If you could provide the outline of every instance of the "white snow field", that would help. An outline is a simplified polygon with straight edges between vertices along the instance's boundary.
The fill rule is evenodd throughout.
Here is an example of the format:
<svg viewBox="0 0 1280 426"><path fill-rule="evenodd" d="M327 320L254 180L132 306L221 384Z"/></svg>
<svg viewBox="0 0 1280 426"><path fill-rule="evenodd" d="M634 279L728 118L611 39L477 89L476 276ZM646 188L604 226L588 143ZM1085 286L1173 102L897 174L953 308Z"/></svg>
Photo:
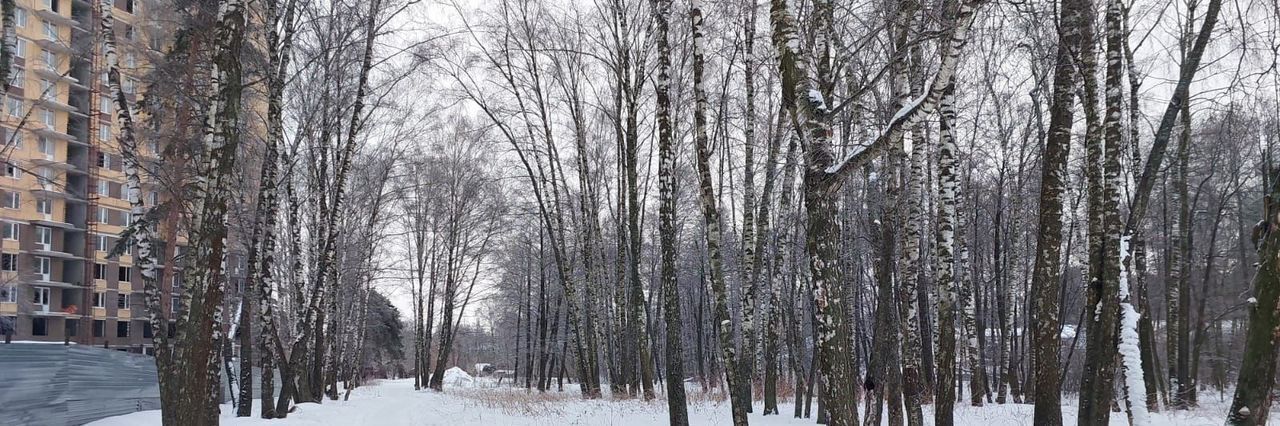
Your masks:
<svg viewBox="0 0 1280 426"><path fill-rule="evenodd" d="M373 426L426 425L468 426L475 425L549 425L631 426L667 424L666 403L660 399L649 402L634 400L581 400L575 389L542 394L504 387L447 388L443 393L428 390L414 391L412 379L382 381L355 389L349 401L326 401L322 404L302 404L284 420L263 420L256 417L236 418L230 405L223 405L221 423L227 425L367 425ZM1023 404L990 405L983 407L971 407L966 403L957 403L956 408L957 425L969 426L1031 425L1032 406ZM1217 393L1204 393L1200 407L1192 411L1151 413L1152 425L1221 425L1228 402L1219 401ZM696 387L689 392L689 415L691 425L730 425L729 403L710 400ZM751 425L814 425L814 419L796 419L791 416L793 404L780 402L781 416L761 416L762 404L758 401L750 418ZM95 426L143 426L160 424L159 411L146 411L101 420L89 424ZM1065 425L1075 424L1076 406L1068 405L1063 408ZM1124 413L1113 413L1111 425L1128 425ZM932 424L931 407L925 406L926 424Z"/></svg>

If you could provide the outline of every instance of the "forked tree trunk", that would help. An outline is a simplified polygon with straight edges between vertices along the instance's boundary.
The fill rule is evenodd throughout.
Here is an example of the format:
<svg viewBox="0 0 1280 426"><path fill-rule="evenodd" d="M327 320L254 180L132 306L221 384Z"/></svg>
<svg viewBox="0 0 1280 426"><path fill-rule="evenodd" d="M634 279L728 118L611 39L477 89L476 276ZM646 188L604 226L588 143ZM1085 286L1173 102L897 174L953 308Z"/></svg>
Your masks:
<svg viewBox="0 0 1280 426"><path fill-rule="evenodd" d="M148 209L143 198L141 178L144 172L135 127L134 106L123 89L120 66L114 38L105 36L102 48L107 64L108 95L116 108L116 118L120 133L116 138L120 145L126 179L125 194L130 206L130 227L127 231L128 236L119 248L130 246L135 248L134 260L141 270L148 323L153 331L152 340L162 403L162 422L173 425L176 420L176 395L179 387L174 378L174 360L168 335L169 321L163 305L159 277L158 258L153 246L157 219L147 219ZM13 32L14 1L4 0L1 4L3 15L3 47L0 51L0 78L7 86L13 48L9 41ZM113 5L105 0L97 4L101 16L100 29L102 34L113 34ZM109 250L105 246L98 250Z"/></svg>

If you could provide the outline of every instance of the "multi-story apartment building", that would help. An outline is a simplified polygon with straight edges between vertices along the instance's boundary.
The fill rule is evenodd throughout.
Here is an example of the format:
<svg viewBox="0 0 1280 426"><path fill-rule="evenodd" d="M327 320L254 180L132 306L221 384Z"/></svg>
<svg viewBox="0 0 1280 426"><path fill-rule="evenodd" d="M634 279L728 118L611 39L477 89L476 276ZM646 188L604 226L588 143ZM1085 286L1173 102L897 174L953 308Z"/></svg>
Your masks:
<svg viewBox="0 0 1280 426"><path fill-rule="evenodd" d="M0 134L4 141L0 157L4 166L0 187L0 329L9 328L14 340L69 342L148 352L152 330L145 311L140 274L128 253L111 259L106 256L130 222L119 146L115 139L114 107L109 98L99 40L98 0L19 0L15 15L16 49L11 82L0 116ZM150 38L146 34L157 29L143 21L143 2L132 0L115 0L113 13L124 91L135 97L146 69ZM163 275L164 307L174 313L178 307L173 289L181 289L180 275L174 268ZM159 158L161 144L153 140L139 143L142 157L149 162ZM150 206L161 200L157 186L144 184L144 197Z"/></svg>

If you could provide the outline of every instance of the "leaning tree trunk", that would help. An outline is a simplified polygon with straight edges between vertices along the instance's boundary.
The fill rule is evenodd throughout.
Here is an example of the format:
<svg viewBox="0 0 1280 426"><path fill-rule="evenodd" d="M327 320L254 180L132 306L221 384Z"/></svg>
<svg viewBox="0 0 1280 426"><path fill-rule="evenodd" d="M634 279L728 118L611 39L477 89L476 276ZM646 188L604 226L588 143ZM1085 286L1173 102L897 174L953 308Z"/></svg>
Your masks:
<svg viewBox="0 0 1280 426"><path fill-rule="evenodd" d="M283 95L293 39L295 15L295 2L288 2L281 21L278 1L269 1L267 22L272 26L268 36L268 111L267 120L268 132L260 180L260 190L257 209L259 217L255 224L255 234L261 230L262 234L257 258L250 258L250 269L256 267L257 277L251 272L250 279L257 283L258 312L261 328L259 341L261 354L260 417L267 419L277 417L274 395L274 370L276 365L280 365L282 381L292 381L294 374L287 361L284 345L280 337L275 313L273 292L278 283L273 272L275 261L277 215L279 208L278 179L279 149L283 136ZM288 406L280 406L280 412L288 411Z"/></svg>
<svg viewBox="0 0 1280 426"><path fill-rule="evenodd" d="M1272 401L1272 391L1276 371L1277 339L1276 329L1280 329L1280 168L1272 171L1273 177L1268 194L1263 201L1263 220L1253 229L1254 242L1258 249L1259 264L1253 280L1253 295L1248 300L1248 322L1243 353L1233 401L1225 424L1243 426L1262 425L1267 422Z"/></svg>
<svg viewBox="0 0 1280 426"><path fill-rule="evenodd" d="M706 232L705 239L709 261L711 287L714 299L715 318L714 327L718 334L722 353L727 387L730 397L733 423L740 426L747 424L746 405L750 401L743 401L737 389L736 364L738 360L733 341L733 334L729 312L721 248L722 238L720 225L721 219L717 200L712 184L710 165L710 147L706 126L707 95L703 86L704 52L703 14L699 0L693 0L690 11L693 39L692 53L694 94L695 165L699 181L699 196Z"/></svg>

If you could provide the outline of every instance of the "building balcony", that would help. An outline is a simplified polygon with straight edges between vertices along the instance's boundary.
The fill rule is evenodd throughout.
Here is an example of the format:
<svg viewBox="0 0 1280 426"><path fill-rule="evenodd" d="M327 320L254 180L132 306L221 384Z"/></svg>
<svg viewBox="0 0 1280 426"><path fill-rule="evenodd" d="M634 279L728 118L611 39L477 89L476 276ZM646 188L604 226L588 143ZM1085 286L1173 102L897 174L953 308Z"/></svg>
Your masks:
<svg viewBox="0 0 1280 426"><path fill-rule="evenodd" d="M40 97L35 103L49 109L61 111L75 114L80 112L77 108L61 101L55 97L49 96L45 97Z"/></svg>
<svg viewBox="0 0 1280 426"><path fill-rule="evenodd" d="M47 64L42 61L38 61L31 68L33 72L39 76L51 81L61 81L66 82L74 88L86 90L89 88L82 84L79 79L73 77L67 73L58 71L56 64Z"/></svg>
<svg viewBox="0 0 1280 426"><path fill-rule="evenodd" d="M70 135L56 130L47 126L31 129L32 132L42 136L66 141L72 143L84 145L71 135Z"/></svg>
<svg viewBox="0 0 1280 426"><path fill-rule="evenodd" d="M78 79L72 77L68 75L62 79L67 82L70 88L74 91L86 91L90 90L89 86L85 85Z"/></svg>
<svg viewBox="0 0 1280 426"><path fill-rule="evenodd" d="M38 277L30 282L31 285L40 287L44 287L66 289L78 289L82 288L81 284L59 281L48 280Z"/></svg>
<svg viewBox="0 0 1280 426"><path fill-rule="evenodd" d="M86 258L71 253L49 249L49 250L37 247L36 249L30 251L30 253L37 256L61 259L65 261L82 261Z"/></svg>
<svg viewBox="0 0 1280 426"><path fill-rule="evenodd" d="M57 25L62 25L74 27L78 27L80 23L70 17L62 15L57 12L44 8L35 11L35 14L46 21L53 23Z"/></svg>
<svg viewBox="0 0 1280 426"><path fill-rule="evenodd" d="M61 40L56 39L43 38L34 41L41 47L50 51L63 54L69 54L74 53L74 49L65 42Z"/></svg>
<svg viewBox="0 0 1280 426"><path fill-rule="evenodd" d="M68 231L78 231L83 232L83 229L78 228L77 226L71 223L52 220L52 218L47 218L45 219L39 219L30 221L32 224L49 227L58 228Z"/></svg>
<svg viewBox="0 0 1280 426"><path fill-rule="evenodd" d="M73 168L70 164L52 158L44 157L38 157L28 160L33 164L39 166L43 166L55 169L66 170Z"/></svg>

